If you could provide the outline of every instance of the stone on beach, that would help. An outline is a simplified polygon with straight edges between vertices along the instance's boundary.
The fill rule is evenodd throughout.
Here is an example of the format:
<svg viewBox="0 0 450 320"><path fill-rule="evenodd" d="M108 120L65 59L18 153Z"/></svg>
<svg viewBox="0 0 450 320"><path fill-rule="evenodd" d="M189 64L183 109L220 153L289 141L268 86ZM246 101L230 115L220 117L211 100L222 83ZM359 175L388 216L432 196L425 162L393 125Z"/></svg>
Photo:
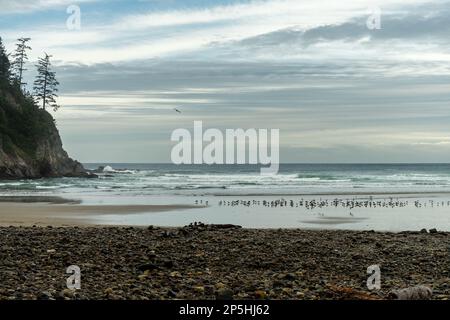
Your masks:
<svg viewBox="0 0 450 320"><path fill-rule="evenodd" d="M419 232L397 233L325 230L214 228L198 224L190 232L190 236L161 237L161 231L180 232L183 228L161 228L150 230L143 228L104 227L0 228L1 247L0 272L2 283L0 290L0 299L135 299L139 300L162 299L386 299L392 290L414 286L418 283L424 283L433 288L434 293L430 299L450 299L450 287L448 281L448 246L450 234L442 231L427 237ZM369 291L367 287L367 267L375 263L381 265L382 290ZM71 265L78 265L81 270L81 290L71 291L66 288L66 268Z"/></svg>
<svg viewBox="0 0 450 320"><path fill-rule="evenodd" d="M393 290L389 295L390 298L398 300L426 300L431 299L433 293L432 289L426 286L415 286L417 287L413 287L397 290Z"/></svg>

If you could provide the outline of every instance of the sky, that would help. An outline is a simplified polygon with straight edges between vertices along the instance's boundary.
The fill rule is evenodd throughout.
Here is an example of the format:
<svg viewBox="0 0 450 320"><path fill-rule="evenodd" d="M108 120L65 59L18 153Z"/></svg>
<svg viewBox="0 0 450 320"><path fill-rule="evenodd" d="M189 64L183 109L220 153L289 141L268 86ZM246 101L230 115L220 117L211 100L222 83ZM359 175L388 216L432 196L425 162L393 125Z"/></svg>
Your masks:
<svg viewBox="0 0 450 320"><path fill-rule="evenodd" d="M23 36L32 38L26 81L31 84L35 75L34 61L45 52L52 54L54 67L61 84L58 101L62 108L54 114L65 148L71 156L83 162L169 162L172 147L171 134L177 128L193 129L193 121L203 121L204 128L233 129L263 128L280 130L280 161L286 163L351 163L450 162L450 1L412 0L216 0L0 0L0 35L11 52L16 39ZM68 28L67 23L74 5L80 9L80 28ZM380 29L367 26L379 12Z"/></svg>

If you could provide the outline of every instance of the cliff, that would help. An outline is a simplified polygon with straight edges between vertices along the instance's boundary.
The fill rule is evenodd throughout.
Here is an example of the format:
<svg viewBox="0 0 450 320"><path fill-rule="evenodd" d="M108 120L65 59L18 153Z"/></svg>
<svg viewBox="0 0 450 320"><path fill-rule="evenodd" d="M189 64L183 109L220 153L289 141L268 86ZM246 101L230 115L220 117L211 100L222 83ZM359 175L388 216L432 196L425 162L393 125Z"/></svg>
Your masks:
<svg viewBox="0 0 450 320"><path fill-rule="evenodd" d="M71 176L90 176L80 163L70 158L63 148L61 139L53 118L49 113L37 107L31 97L24 95L19 89L12 86L5 81L0 81L0 179L16 179Z"/></svg>

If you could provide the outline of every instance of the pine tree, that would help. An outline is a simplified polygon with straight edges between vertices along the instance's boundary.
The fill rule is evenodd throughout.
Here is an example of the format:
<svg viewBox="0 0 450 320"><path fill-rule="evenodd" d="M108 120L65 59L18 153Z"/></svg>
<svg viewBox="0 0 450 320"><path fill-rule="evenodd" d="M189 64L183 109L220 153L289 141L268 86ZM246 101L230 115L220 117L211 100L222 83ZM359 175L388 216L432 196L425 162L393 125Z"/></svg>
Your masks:
<svg viewBox="0 0 450 320"><path fill-rule="evenodd" d="M50 60L51 56L45 53L45 58L39 58L38 63L36 66L37 68L38 74L34 83L34 96L37 102L42 102L42 106L45 111L47 106L52 107L55 111L59 109L59 105L57 105L55 98L58 97L56 93L58 90L57 85L58 87L59 83L56 79L55 72L51 71L51 64Z"/></svg>
<svg viewBox="0 0 450 320"><path fill-rule="evenodd" d="M16 49L12 57L13 58L12 65L12 70L14 74L13 80L21 87L27 84L22 82L23 76L23 71L28 70L23 67L28 60L27 51L32 49L26 44L32 39L28 38L21 38L17 40Z"/></svg>
<svg viewBox="0 0 450 320"><path fill-rule="evenodd" d="M2 38L0 36L0 80L7 80L9 79L10 65L9 59L4 46L2 42Z"/></svg>

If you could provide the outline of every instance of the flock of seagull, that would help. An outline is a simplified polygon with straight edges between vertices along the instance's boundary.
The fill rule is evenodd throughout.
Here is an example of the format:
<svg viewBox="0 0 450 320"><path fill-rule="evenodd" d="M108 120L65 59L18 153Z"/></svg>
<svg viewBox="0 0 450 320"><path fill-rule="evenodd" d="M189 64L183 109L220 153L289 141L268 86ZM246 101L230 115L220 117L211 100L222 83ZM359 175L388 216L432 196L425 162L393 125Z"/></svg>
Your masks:
<svg viewBox="0 0 450 320"><path fill-rule="evenodd" d="M410 206L412 204L415 208L434 207L450 207L450 201L424 200L416 200L412 201L408 199L402 200L397 198L381 199L375 199L371 198L367 199L341 199L337 198L332 200L328 199L307 199L287 200L283 198L275 200L245 200L241 199L237 200L219 200L218 205L222 207L255 207L278 208L303 208L307 210L310 210L326 208L337 208L339 207L351 210L361 208L401 208ZM195 200L195 205L209 205L209 201Z"/></svg>

